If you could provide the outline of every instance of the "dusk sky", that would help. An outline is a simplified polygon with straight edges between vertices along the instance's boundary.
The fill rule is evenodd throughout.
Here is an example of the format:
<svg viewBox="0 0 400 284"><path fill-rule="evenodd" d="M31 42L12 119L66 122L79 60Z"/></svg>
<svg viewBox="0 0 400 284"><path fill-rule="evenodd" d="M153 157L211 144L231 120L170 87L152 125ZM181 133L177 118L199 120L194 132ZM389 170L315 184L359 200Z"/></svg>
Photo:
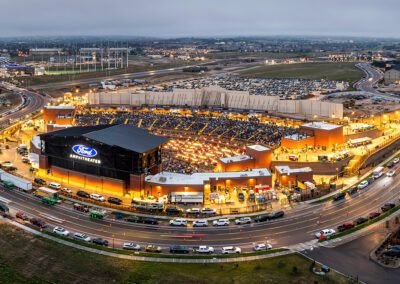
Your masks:
<svg viewBox="0 0 400 284"><path fill-rule="evenodd" d="M145 1L131 0L1 0L0 37L19 36L91 35L118 35L164 37L201 36L306 35L331 35L381 37L400 37L399 29L400 25L400 0L337 0L333 1L317 0L249 0L244 1L230 0L149 0Z"/></svg>

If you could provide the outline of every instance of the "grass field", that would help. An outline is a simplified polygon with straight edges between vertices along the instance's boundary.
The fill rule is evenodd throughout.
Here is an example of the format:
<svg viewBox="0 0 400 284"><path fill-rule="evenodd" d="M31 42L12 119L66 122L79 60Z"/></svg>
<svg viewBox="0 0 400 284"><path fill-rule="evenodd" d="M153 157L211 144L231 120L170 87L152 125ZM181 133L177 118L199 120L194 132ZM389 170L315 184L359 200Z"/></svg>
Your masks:
<svg viewBox="0 0 400 284"><path fill-rule="evenodd" d="M149 283L261 283L316 283L351 283L346 278L332 271L325 277L314 275L310 270L310 261L299 254L295 254L257 261L221 264L189 264L142 262L117 259L90 253L55 243L49 240L34 236L7 224L0 223L0 283Z"/></svg>
<svg viewBox="0 0 400 284"><path fill-rule="evenodd" d="M291 78L314 79L323 79L343 81L353 82L363 77L363 72L357 68L356 68L354 63L335 63L326 62L322 63L305 63L291 64L269 65L260 65L260 67L238 73L240 76L245 77L270 78Z"/></svg>
<svg viewBox="0 0 400 284"><path fill-rule="evenodd" d="M328 53L318 52L251 52L214 52L206 55L205 57L211 59L226 59L246 57L272 59L298 58L312 58L326 56L328 55Z"/></svg>

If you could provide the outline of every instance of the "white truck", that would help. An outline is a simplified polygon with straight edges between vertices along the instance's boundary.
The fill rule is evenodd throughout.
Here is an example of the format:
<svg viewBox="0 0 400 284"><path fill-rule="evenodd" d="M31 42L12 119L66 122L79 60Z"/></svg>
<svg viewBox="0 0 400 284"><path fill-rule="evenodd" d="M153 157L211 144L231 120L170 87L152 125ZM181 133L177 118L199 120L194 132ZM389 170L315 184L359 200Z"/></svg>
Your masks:
<svg viewBox="0 0 400 284"><path fill-rule="evenodd" d="M372 176L374 179L378 179L379 177L383 176L384 172L384 170L385 168L381 166L376 168L373 171Z"/></svg>
<svg viewBox="0 0 400 284"><path fill-rule="evenodd" d="M194 253L202 253L209 254L214 253L214 248L212 247L204 246L200 246L198 247L194 247L193 250Z"/></svg>
<svg viewBox="0 0 400 284"><path fill-rule="evenodd" d="M16 187L21 190L25 192L32 192L32 182L26 180L15 176L6 172L2 170L0 170L0 178L2 182L7 182L11 183Z"/></svg>

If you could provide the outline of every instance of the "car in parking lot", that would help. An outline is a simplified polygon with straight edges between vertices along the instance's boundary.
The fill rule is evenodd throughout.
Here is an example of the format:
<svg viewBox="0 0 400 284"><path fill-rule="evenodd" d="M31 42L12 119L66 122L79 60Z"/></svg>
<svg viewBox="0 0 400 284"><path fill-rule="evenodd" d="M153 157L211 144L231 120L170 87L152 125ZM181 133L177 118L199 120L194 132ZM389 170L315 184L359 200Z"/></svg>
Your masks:
<svg viewBox="0 0 400 284"><path fill-rule="evenodd" d="M322 238L326 238L332 236L336 234L336 231L332 229L324 229L320 231L315 234L315 237L320 239Z"/></svg>
<svg viewBox="0 0 400 284"><path fill-rule="evenodd" d="M178 218L179 219L174 219L169 221L169 225L174 226L187 226L187 220Z"/></svg>
<svg viewBox="0 0 400 284"><path fill-rule="evenodd" d="M393 203L387 203L381 207L382 212L388 211L395 207L395 204Z"/></svg>
<svg viewBox="0 0 400 284"><path fill-rule="evenodd" d="M356 219L355 223L358 225L362 224L368 221L368 219L363 217L360 217Z"/></svg>
<svg viewBox="0 0 400 284"><path fill-rule="evenodd" d="M24 221L28 220L29 219L27 215L25 213L21 212L17 212L16 214L16 218L18 218Z"/></svg>
<svg viewBox="0 0 400 284"><path fill-rule="evenodd" d="M201 212L199 208L192 208L190 209L189 209L185 212L188 214L194 214L192 215L200 214Z"/></svg>
<svg viewBox="0 0 400 284"><path fill-rule="evenodd" d="M46 181L38 177L34 178L34 183L38 184L39 185L46 185Z"/></svg>
<svg viewBox="0 0 400 284"><path fill-rule="evenodd" d="M79 191L75 194L78 196L84 198L90 198L90 196L87 192L83 191Z"/></svg>
<svg viewBox="0 0 400 284"><path fill-rule="evenodd" d="M399 158L395 158L393 161L394 165L395 164L399 163L400 159Z"/></svg>
<svg viewBox="0 0 400 284"><path fill-rule="evenodd" d="M180 214L182 211L176 207L167 207L165 211L166 211L167 214Z"/></svg>
<svg viewBox="0 0 400 284"><path fill-rule="evenodd" d="M72 191L70 189L63 187L65 188L61 188L60 191L68 194L72 194Z"/></svg>
<svg viewBox="0 0 400 284"><path fill-rule="evenodd" d="M76 203L73 206L74 209L82 212L89 212L89 208L85 205L80 204Z"/></svg>
<svg viewBox="0 0 400 284"><path fill-rule="evenodd" d="M193 250L194 253L202 253L209 254L214 253L214 249L213 247L205 246L200 246L198 247L194 247Z"/></svg>
<svg viewBox="0 0 400 284"><path fill-rule="evenodd" d="M336 201L341 200L339 199L344 199L346 194L347 193L342 192L340 193L338 193L333 196L333 200Z"/></svg>
<svg viewBox="0 0 400 284"><path fill-rule="evenodd" d="M171 246L170 249L170 253L178 253L187 254L191 251L190 250L188 247L177 245L173 246Z"/></svg>
<svg viewBox="0 0 400 284"><path fill-rule="evenodd" d="M349 196L350 195L354 194L358 192L358 187L356 186L351 187L348 191Z"/></svg>
<svg viewBox="0 0 400 284"><path fill-rule="evenodd" d="M53 233L55 233L59 235L67 237L68 235L69 237L69 231L64 228L56 226L53 230Z"/></svg>
<svg viewBox="0 0 400 284"><path fill-rule="evenodd" d="M387 165L388 168L392 168L394 166L394 162L392 161L390 161Z"/></svg>
<svg viewBox="0 0 400 284"><path fill-rule="evenodd" d="M207 208L203 208L201 211L202 214L207 215L211 215L216 214L216 209Z"/></svg>
<svg viewBox="0 0 400 284"><path fill-rule="evenodd" d="M128 222L132 222L136 223L140 222L141 219L137 216L128 216L130 217L126 217L124 220Z"/></svg>
<svg viewBox="0 0 400 284"><path fill-rule="evenodd" d="M379 212L371 212L369 215L369 219L373 219L381 215Z"/></svg>
<svg viewBox="0 0 400 284"><path fill-rule="evenodd" d="M163 249L159 246L155 245L147 245L145 249L146 252L153 252L160 253L162 250Z"/></svg>
<svg viewBox="0 0 400 284"><path fill-rule="evenodd" d="M256 222L264 222L268 220L269 220L269 215L260 215L262 216L258 216L253 220Z"/></svg>
<svg viewBox="0 0 400 284"><path fill-rule="evenodd" d="M106 200L102 195L94 193L92 193L91 195L90 193L90 198L96 201L105 202Z"/></svg>
<svg viewBox="0 0 400 284"><path fill-rule="evenodd" d="M123 245L123 249L128 250L134 250L138 251L141 250L141 246L140 245L128 242L125 242Z"/></svg>
<svg viewBox="0 0 400 284"><path fill-rule="evenodd" d="M268 215L269 220L270 219L273 219L280 218L284 216L284 211L280 210L276 211Z"/></svg>
<svg viewBox="0 0 400 284"><path fill-rule="evenodd" d="M221 219L215 220L213 222L213 226L228 226L229 224L229 219L223 218L225 219Z"/></svg>
<svg viewBox="0 0 400 284"><path fill-rule="evenodd" d="M94 238L92 241L92 243L103 246L108 246L108 241L101 238Z"/></svg>
<svg viewBox="0 0 400 284"><path fill-rule="evenodd" d="M354 227L354 223L345 223L339 226L338 227L338 231L341 232L349 229Z"/></svg>
<svg viewBox="0 0 400 284"><path fill-rule="evenodd" d="M224 254L230 254L241 253L241 249L239 247L227 246L228 247L224 247L221 249L221 253Z"/></svg>
<svg viewBox="0 0 400 284"><path fill-rule="evenodd" d="M142 223L146 224L157 225L159 223L157 219L152 217L147 217L142 219Z"/></svg>
<svg viewBox="0 0 400 284"><path fill-rule="evenodd" d="M122 201L121 199L114 197L108 197L108 203L119 205L121 205Z"/></svg>
<svg viewBox="0 0 400 284"><path fill-rule="evenodd" d="M242 217L240 218L235 220L235 224L238 225L247 224L251 223L251 218L249 217Z"/></svg>
<svg viewBox="0 0 400 284"><path fill-rule="evenodd" d="M73 238L73 239L86 242L90 242L91 240L91 238L85 234L81 233L74 233Z"/></svg>
<svg viewBox="0 0 400 284"><path fill-rule="evenodd" d="M56 190L60 190L61 189L61 185L58 183L54 182L50 182L48 185L48 187Z"/></svg>
<svg viewBox="0 0 400 284"><path fill-rule="evenodd" d="M395 175L395 171L393 170L391 170L387 172L386 175L386 176L391 177L393 177Z"/></svg>
<svg viewBox="0 0 400 284"><path fill-rule="evenodd" d="M253 248L254 251L260 251L272 249L272 246L270 244L266 244L262 243L263 244L256 244Z"/></svg>
<svg viewBox="0 0 400 284"><path fill-rule="evenodd" d="M358 185L358 189L362 189L366 188L369 184L368 181L363 181Z"/></svg>
<svg viewBox="0 0 400 284"><path fill-rule="evenodd" d="M38 218L31 218L30 221L30 223L37 226L41 228L46 228L47 226L46 222L45 222L42 220Z"/></svg>
<svg viewBox="0 0 400 284"><path fill-rule="evenodd" d="M193 227L207 227L208 225L208 221L206 220L199 219L201 220L195 220L193 223Z"/></svg>

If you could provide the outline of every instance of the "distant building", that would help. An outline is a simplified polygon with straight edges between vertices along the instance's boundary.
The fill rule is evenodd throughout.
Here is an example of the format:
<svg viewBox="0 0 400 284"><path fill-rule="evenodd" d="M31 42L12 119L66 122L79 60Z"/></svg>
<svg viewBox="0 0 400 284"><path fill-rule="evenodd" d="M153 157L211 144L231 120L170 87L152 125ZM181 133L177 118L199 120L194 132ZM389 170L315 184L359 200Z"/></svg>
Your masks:
<svg viewBox="0 0 400 284"><path fill-rule="evenodd" d="M63 53L61 48L32 48L30 49L29 50L29 54L32 55L55 55Z"/></svg>
<svg viewBox="0 0 400 284"><path fill-rule="evenodd" d="M393 67L385 72L384 79L385 84L387 84L400 83L400 65L394 65Z"/></svg>

